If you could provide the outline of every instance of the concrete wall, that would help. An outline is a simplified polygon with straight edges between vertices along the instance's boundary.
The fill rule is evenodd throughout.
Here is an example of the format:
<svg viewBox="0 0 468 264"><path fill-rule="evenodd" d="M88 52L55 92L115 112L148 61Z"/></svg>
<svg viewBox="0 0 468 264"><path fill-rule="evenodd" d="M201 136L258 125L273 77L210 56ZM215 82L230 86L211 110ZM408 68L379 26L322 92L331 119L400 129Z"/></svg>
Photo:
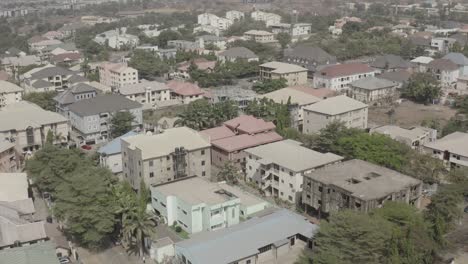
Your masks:
<svg viewBox="0 0 468 264"><path fill-rule="evenodd" d="M355 111L348 112L333 116L326 115L310 111L304 110L303 133L309 134L318 133L321 129L325 128L328 124L334 121L344 122L347 128L358 128L363 129L367 128L368 113L367 108L363 108Z"/></svg>
<svg viewBox="0 0 468 264"><path fill-rule="evenodd" d="M371 72L369 73L363 73L355 74L347 76L342 76L330 78L322 76L318 73L314 75L313 86L313 87L320 88L328 88L337 91L342 91L348 89L351 82L364 78L372 76L375 76L375 72Z"/></svg>

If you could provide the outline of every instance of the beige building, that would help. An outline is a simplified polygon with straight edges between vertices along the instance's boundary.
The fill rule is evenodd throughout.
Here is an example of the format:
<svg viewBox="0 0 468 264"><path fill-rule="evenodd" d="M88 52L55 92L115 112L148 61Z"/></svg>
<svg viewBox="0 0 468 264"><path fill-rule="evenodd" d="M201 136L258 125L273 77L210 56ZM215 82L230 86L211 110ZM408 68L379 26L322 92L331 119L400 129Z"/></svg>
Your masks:
<svg viewBox="0 0 468 264"><path fill-rule="evenodd" d="M261 80L281 79L282 78L287 80L287 85L290 86L306 84L307 82L307 76L308 70L300 66L295 65L281 62L274 61L266 63L260 65L259 76Z"/></svg>
<svg viewBox="0 0 468 264"><path fill-rule="evenodd" d="M5 106L18 102L22 100L22 95L24 91L23 88L20 87L15 84L6 81L0 80L0 110L2 110Z"/></svg>
<svg viewBox="0 0 468 264"><path fill-rule="evenodd" d="M0 138L6 139L15 144L17 150L25 155L27 155L43 146L46 142L47 134L51 131L54 136L54 144L63 144L67 143L70 130L70 126L68 120L60 114L44 110L38 106L29 102L23 101L5 107L0 113Z"/></svg>
<svg viewBox="0 0 468 264"><path fill-rule="evenodd" d="M261 43L268 43L275 42L275 38L273 33L267 31L259 30L250 30L244 33L244 38L248 39L246 40L252 40Z"/></svg>
<svg viewBox="0 0 468 264"><path fill-rule="evenodd" d="M398 85L398 83L388 80L375 77L367 77L350 83L349 96L352 98L364 103L392 103L397 96L396 93L396 88Z"/></svg>
<svg viewBox="0 0 468 264"><path fill-rule="evenodd" d="M144 105L153 105L158 102L171 100L171 89L164 83L159 82L155 81L145 81L140 83L129 85L124 86L119 89L119 93L124 96L128 99L138 102Z"/></svg>
<svg viewBox="0 0 468 264"><path fill-rule="evenodd" d="M101 84L108 86L114 89L117 89L124 86L129 85L138 84L138 71L132 67L128 67L125 63L110 63L106 62L98 66L100 81Z"/></svg>
<svg viewBox="0 0 468 264"><path fill-rule="evenodd" d="M455 132L433 142L425 144L423 149L426 153L431 155L443 161L452 168L468 167L468 133L459 132Z"/></svg>
<svg viewBox="0 0 468 264"><path fill-rule="evenodd" d="M143 134L122 138L121 142L124 180L128 180L134 189L139 189L141 179L145 182L146 186L172 181L183 177L196 175L202 177L209 176L211 171L210 150L211 145L207 139L196 131L186 127L179 127L166 130L159 134Z"/></svg>
<svg viewBox="0 0 468 264"><path fill-rule="evenodd" d="M304 113L303 132L307 134L317 133L331 122L343 122L347 128L358 128L363 129L367 128L368 116L368 105L343 95L340 96L332 97L313 104L304 108Z"/></svg>
<svg viewBox="0 0 468 264"><path fill-rule="evenodd" d="M18 168L18 162L16 153L15 148L15 144L9 141L4 140L6 141L0 141L0 172L16 172Z"/></svg>
<svg viewBox="0 0 468 264"><path fill-rule="evenodd" d="M437 130L429 128L423 127L415 127L408 129L403 128L393 125L386 125L371 129L371 133L378 133L386 135L393 139L405 144L409 146L413 149L419 150L421 147L427 143L434 142L437 138Z"/></svg>
<svg viewBox="0 0 468 264"><path fill-rule="evenodd" d="M247 179L262 189L266 196L272 196L291 203L299 203L303 186L303 174L342 160L342 157L331 153L320 153L302 146L302 143L292 140L285 140L251 148L245 150L246 156L245 169Z"/></svg>
<svg viewBox="0 0 468 264"><path fill-rule="evenodd" d="M457 90L458 94L464 95L468 95L468 75L462 75L464 76L460 76L457 80L457 83L455 89Z"/></svg>
<svg viewBox="0 0 468 264"><path fill-rule="evenodd" d="M311 209L325 213L329 213L344 209L348 209L365 212L368 212L373 209L382 207L385 202L390 201L395 201L402 202L413 205L419 209L422 192L422 182L416 179L392 170L361 160L350 160L345 162L334 164L312 172L304 174L304 180L302 197L302 201L306 206L306 210Z"/></svg>

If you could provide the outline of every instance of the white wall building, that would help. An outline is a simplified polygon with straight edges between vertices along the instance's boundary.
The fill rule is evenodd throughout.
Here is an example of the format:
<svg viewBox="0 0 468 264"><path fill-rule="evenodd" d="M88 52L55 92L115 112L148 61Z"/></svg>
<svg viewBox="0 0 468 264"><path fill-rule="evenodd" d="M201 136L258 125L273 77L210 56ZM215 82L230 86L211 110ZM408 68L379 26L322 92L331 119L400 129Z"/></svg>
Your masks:
<svg viewBox="0 0 468 264"><path fill-rule="evenodd" d="M119 88L119 93L131 100L138 102L142 104L148 104L152 105L158 102L165 101L169 101L171 98L171 91L169 87L164 83L159 82L155 81L145 81L140 83L130 85L126 85Z"/></svg>
<svg viewBox="0 0 468 264"><path fill-rule="evenodd" d="M347 90L351 82L367 77L375 76L375 69L372 68L365 64L357 63L351 63L347 64L340 64L328 66L318 71L314 74L313 87L318 88L328 88L337 91L341 92Z"/></svg>
<svg viewBox="0 0 468 264"><path fill-rule="evenodd" d="M240 21L240 20L244 19L245 15L244 13L236 10L231 10L226 12L226 18L234 22L236 21Z"/></svg>
<svg viewBox="0 0 468 264"><path fill-rule="evenodd" d="M219 29L220 30L227 30L232 24L234 22L226 18L219 17L213 14L208 13L204 13L199 15L198 16L197 21L199 25L207 25L212 26Z"/></svg>
<svg viewBox="0 0 468 264"><path fill-rule="evenodd" d="M137 84L139 79L137 70L133 68L128 66L124 63L111 63L105 62L98 66L99 73L100 83L106 86L108 86L114 89L119 88L124 86Z"/></svg>
<svg viewBox="0 0 468 264"><path fill-rule="evenodd" d="M129 48L136 47L139 43L139 37L126 33L126 28L123 27L118 29L107 31L96 35L94 39L95 42L101 45L107 45L114 49Z"/></svg>
<svg viewBox="0 0 468 264"><path fill-rule="evenodd" d="M468 167L468 133L459 132L455 132L433 142L425 144L423 149L426 153L431 155L443 161L452 168Z"/></svg>
<svg viewBox="0 0 468 264"><path fill-rule="evenodd" d="M253 20L260 21L264 21L267 27L272 25L277 24L281 22L281 16L273 13L269 13L260 11L255 11L251 13L251 17Z"/></svg>
<svg viewBox="0 0 468 264"><path fill-rule="evenodd" d="M6 81L0 80L0 110L2 110L5 106L18 102L22 101L22 97L24 90L20 87L12 83Z"/></svg>
<svg viewBox="0 0 468 264"><path fill-rule="evenodd" d="M284 23L281 23L277 24L271 25L272 32L275 34L282 33L286 33L292 36L293 37L297 37L309 35L311 32L311 26L313 26L309 23L300 23L292 24Z"/></svg>

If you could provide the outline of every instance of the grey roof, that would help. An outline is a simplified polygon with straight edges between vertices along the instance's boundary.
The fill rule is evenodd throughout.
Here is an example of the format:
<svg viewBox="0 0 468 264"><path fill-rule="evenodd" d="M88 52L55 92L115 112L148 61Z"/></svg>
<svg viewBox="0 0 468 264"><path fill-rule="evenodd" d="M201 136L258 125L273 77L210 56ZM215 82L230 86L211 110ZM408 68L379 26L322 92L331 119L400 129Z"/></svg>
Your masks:
<svg viewBox="0 0 468 264"><path fill-rule="evenodd" d="M175 244L176 253L182 253L193 264L213 264L232 263L239 260L259 253L258 249L278 242L295 235L300 234L311 239L318 230L318 226L311 223L302 216L285 209L282 209L261 217L255 217L234 226L219 230L193 235L191 239L182 241Z"/></svg>
<svg viewBox="0 0 468 264"><path fill-rule="evenodd" d="M3 264L59 264L59 262L55 251L55 247L52 242L47 241L30 245L26 245L21 247L17 247L6 250L0 250L0 263Z"/></svg>
<svg viewBox="0 0 468 264"><path fill-rule="evenodd" d="M124 110L128 110L143 107L140 103L130 100L120 95L112 94L106 94L102 95L99 95L93 98L82 100L74 103L69 106L69 111L83 117L86 116L95 115L101 113L111 113L120 111Z"/></svg>
<svg viewBox="0 0 468 264"><path fill-rule="evenodd" d="M223 37L212 35L203 35L199 37L197 37L203 39L205 41L225 41L226 39L227 38Z"/></svg>
<svg viewBox="0 0 468 264"><path fill-rule="evenodd" d="M443 57L443 58L451 61L456 64L460 66L468 66L468 59L465 55L461 53L452 52L447 54Z"/></svg>
<svg viewBox="0 0 468 264"><path fill-rule="evenodd" d="M15 47L12 47L7 50L7 54L14 56L18 56L22 51Z"/></svg>
<svg viewBox="0 0 468 264"><path fill-rule="evenodd" d="M26 101L22 101L6 106L0 113L0 131L7 131L15 129L20 131L25 129L30 126L36 128L46 124L65 123L68 121L65 117L55 112L47 111L32 103Z"/></svg>
<svg viewBox="0 0 468 264"><path fill-rule="evenodd" d="M16 145L7 140L2 140L4 141L0 141L0 153L4 151L12 148Z"/></svg>
<svg viewBox="0 0 468 264"><path fill-rule="evenodd" d="M354 159L340 163L333 164L305 174L305 177L309 178L324 184L336 186L351 193L351 195L362 200L371 200L381 198L398 191L421 183L421 181L390 169L361 160Z"/></svg>
<svg viewBox="0 0 468 264"><path fill-rule="evenodd" d="M44 47L43 51L52 51L57 48L60 48L68 51L72 51L77 50L76 45L73 43L59 43L61 44L57 44Z"/></svg>
<svg viewBox="0 0 468 264"><path fill-rule="evenodd" d="M283 52L285 57L306 59L315 62L318 64L326 63L328 62L331 64L336 62L336 57L329 54L322 49L318 47L307 46L303 45L299 45L291 49L287 49Z"/></svg>
<svg viewBox="0 0 468 264"><path fill-rule="evenodd" d="M405 69L411 67L410 63L399 56L391 54L388 54L377 57L374 62L372 62L370 66L375 68L384 69Z"/></svg>
<svg viewBox="0 0 468 264"><path fill-rule="evenodd" d="M392 138L407 143L411 143L411 142L420 138L426 135L431 129L422 127L416 127L409 129L402 128L394 125L386 125L375 128L371 131L376 132L382 134L387 135Z"/></svg>
<svg viewBox="0 0 468 264"><path fill-rule="evenodd" d="M368 90L375 90L394 87L398 84L395 82L371 76L354 81L350 84L353 87L355 87Z"/></svg>
<svg viewBox="0 0 468 264"><path fill-rule="evenodd" d="M52 87L55 85L47 81L45 81L41 79L40 79L36 81L35 80L32 84L32 87L37 88L43 88Z"/></svg>
<svg viewBox="0 0 468 264"><path fill-rule="evenodd" d="M137 133L133 131L131 131L121 136L114 139L110 142L101 147L97 152L101 154L110 155L117 154L121 153L121 139L127 137L137 135Z"/></svg>
<svg viewBox="0 0 468 264"><path fill-rule="evenodd" d="M47 67L32 74L31 75L32 79L41 79L50 77L58 75L71 75L74 73L73 72L67 69L60 67Z"/></svg>
<svg viewBox="0 0 468 264"><path fill-rule="evenodd" d="M76 101L75 96L77 94L83 93L96 92L96 88L84 83L78 83L78 84L68 89L54 97L54 100L60 104L70 104L75 102Z"/></svg>
<svg viewBox="0 0 468 264"><path fill-rule="evenodd" d="M438 150L443 151L448 151L452 153L468 157L468 133L459 132L455 132L442 138L430 143L425 144L424 146L429 148Z"/></svg>
<svg viewBox="0 0 468 264"><path fill-rule="evenodd" d="M119 88L119 93L123 95L129 95L145 93L146 90L155 91L169 90L170 89L165 83L154 81L143 81L143 82L135 84L128 85L122 86L124 87Z"/></svg>
<svg viewBox="0 0 468 264"><path fill-rule="evenodd" d="M361 102L348 97L344 95L340 95L342 96L337 96L325 99L314 104L308 106L303 109L305 110L320 113L328 115L335 115L369 107L367 105Z"/></svg>
<svg viewBox="0 0 468 264"><path fill-rule="evenodd" d="M301 146L301 143L293 140L285 140L263 145L262 145L244 150L246 153L254 155L260 158L257 162L266 165L274 163L282 167L295 172L300 172L319 167L342 160L343 157L330 153L321 153Z"/></svg>
<svg viewBox="0 0 468 264"><path fill-rule="evenodd" d="M409 80L412 74L410 72L403 70L399 70L401 71L387 72L377 76L377 78L385 79L391 81L397 82L400 83L407 83Z"/></svg>
<svg viewBox="0 0 468 264"><path fill-rule="evenodd" d="M255 53L248 49L244 47L235 47L228 49L220 53L219 55L231 58L243 58L245 59L258 58L258 57Z"/></svg>
<svg viewBox="0 0 468 264"><path fill-rule="evenodd" d="M75 74L73 75L67 80L71 83L87 82L90 81L86 78L80 75Z"/></svg>
<svg viewBox="0 0 468 264"><path fill-rule="evenodd" d="M15 84L7 81L0 80L0 94L5 93L9 93L22 92L23 90L24 89Z"/></svg>
<svg viewBox="0 0 468 264"><path fill-rule="evenodd" d="M457 42L463 47L468 43L468 39L466 33L463 33L459 32L455 34L450 36L452 38L456 39L456 43Z"/></svg>

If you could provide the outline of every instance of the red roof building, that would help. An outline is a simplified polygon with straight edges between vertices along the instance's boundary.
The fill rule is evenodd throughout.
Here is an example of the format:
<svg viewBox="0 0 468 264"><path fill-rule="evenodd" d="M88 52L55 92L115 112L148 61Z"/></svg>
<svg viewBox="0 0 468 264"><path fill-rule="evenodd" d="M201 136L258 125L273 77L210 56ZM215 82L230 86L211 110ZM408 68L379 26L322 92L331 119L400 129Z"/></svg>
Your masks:
<svg viewBox="0 0 468 264"><path fill-rule="evenodd" d="M197 84L188 82L172 80L173 81L168 82L167 85L171 90L171 99L177 99L181 100L184 104L187 104L193 101L203 98L204 92Z"/></svg>

